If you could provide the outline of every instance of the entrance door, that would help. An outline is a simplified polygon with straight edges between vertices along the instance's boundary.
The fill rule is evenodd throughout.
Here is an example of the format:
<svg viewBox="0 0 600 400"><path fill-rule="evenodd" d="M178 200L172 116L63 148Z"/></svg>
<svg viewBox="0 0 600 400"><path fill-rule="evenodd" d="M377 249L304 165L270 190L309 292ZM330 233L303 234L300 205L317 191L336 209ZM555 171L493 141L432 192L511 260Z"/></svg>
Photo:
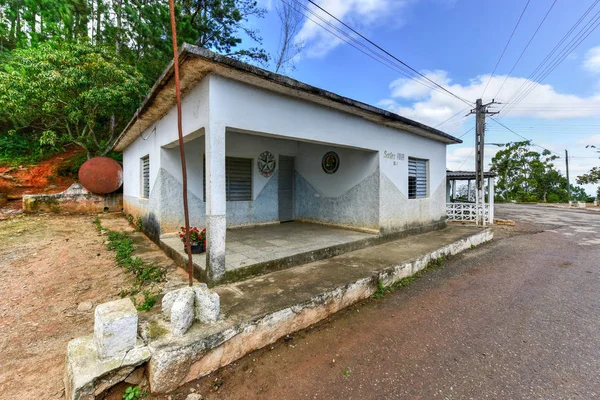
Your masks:
<svg viewBox="0 0 600 400"><path fill-rule="evenodd" d="M294 218L294 189L295 167L295 161L294 157L280 156L279 159L279 187L278 191L279 203L279 218L280 222L292 221Z"/></svg>

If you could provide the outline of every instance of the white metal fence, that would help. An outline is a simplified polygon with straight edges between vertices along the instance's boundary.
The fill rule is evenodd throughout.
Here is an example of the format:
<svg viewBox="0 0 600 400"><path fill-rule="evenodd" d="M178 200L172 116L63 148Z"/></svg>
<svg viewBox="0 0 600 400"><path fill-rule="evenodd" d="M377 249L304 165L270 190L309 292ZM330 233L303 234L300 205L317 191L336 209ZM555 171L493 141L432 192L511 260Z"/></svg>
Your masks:
<svg viewBox="0 0 600 400"><path fill-rule="evenodd" d="M455 221L476 222L477 216L477 205L474 203L456 203L447 203L446 207L448 219L450 221ZM485 223L488 224L490 219L489 220L490 212L490 205L488 204L478 206L484 208Z"/></svg>

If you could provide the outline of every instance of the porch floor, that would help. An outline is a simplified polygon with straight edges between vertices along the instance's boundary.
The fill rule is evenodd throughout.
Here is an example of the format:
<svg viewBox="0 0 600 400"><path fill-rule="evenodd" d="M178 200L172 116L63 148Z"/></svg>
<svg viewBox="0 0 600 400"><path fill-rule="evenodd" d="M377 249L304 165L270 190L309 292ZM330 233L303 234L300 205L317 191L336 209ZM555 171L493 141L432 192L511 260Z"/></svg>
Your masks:
<svg viewBox="0 0 600 400"><path fill-rule="evenodd" d="M247 276L285 268L341 254L368 246L378 235L371 233L305 222L294 221L286 223L244 228L227 229L226 242L226 273L230 276L226 279L230 281ZM161 237L161 247L182 266L187 258L184 248L177 234L166 234ZM206 270L206 257L204 253L192 256L194 266L201 278Z"/></svg>

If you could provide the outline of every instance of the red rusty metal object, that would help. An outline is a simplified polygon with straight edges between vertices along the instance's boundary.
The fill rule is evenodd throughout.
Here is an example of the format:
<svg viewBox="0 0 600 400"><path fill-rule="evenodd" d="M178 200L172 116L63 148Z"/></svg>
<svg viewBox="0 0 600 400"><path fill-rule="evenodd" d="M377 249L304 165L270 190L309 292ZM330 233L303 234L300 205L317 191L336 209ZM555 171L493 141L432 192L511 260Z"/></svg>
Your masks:
<svg viewBox="0 0 600 400"><path fill-rule="evenodd" d="M107 157L95 157L86 161L80 168L78 174L80 183L88 190L95 194L106 194L111 193L119 189L123 182L123 174L121 165L116 161Z"/></svg>

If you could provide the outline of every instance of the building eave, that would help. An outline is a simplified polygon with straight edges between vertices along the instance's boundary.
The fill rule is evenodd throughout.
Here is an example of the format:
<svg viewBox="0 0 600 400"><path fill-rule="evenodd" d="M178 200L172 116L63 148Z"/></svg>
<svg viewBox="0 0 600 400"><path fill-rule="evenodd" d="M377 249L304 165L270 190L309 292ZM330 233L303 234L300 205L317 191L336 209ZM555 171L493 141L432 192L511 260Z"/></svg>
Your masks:
<svg viewBox="0 0 600 400"><path fill-rule="evenodd" d="M298 98L362 117L376 123L402 130L448 144L462 143L462 140L436 129L396 114L301 82L218 54L203 48L184 43L179 53L182 96L207 75L212 73L285 95ZM174 70L172 60L157 80L144 100L116 141L113 149L121 152L126 148L156 121L163 117L175 105Z"/></svg>

